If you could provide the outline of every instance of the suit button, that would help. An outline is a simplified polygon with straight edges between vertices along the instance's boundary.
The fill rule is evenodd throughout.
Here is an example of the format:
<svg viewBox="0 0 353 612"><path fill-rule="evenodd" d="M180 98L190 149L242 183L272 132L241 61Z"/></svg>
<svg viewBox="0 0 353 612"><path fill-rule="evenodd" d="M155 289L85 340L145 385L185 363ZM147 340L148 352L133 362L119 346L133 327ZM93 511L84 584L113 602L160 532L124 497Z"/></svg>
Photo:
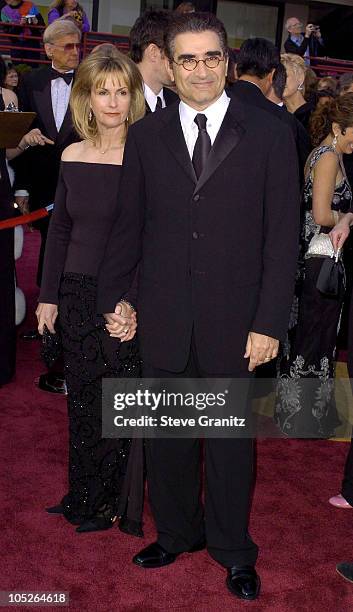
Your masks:
<svg viewBox="0 0 353 612"><path fill-rule="evenodd" d="M200 195L198 194L194 196L193 199L194 202L198 202L200 199Z"/></svg>
<svg viewBox="0 0 353 612"><path fill-rule="evenodd" d="M197 232L193 232L192 236L194 240L198 239L199 235Z"/></svg>

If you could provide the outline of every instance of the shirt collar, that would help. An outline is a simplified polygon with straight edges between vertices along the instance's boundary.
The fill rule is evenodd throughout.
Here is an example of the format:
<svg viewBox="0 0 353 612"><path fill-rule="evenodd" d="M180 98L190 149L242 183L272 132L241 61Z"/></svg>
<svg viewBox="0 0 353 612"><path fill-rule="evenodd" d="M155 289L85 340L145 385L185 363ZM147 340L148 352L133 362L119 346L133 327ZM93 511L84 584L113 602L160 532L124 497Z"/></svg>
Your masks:
<svg viewBox="0 0 353 612"><path fill-rule="evenodd" d="M74 70L73 69L63 72L63 74L69 74L74 73ZM62 72L60 71L55 67L54 62L52 62L52 63L52 68L58 72Z"/></svg>
<svg viewBox="0 0 353 612"><path fill-rule="evenodd" d="M155 94L151 88L145 83L143 83L144 92L144 96L146 101L152 112L154 112L156 107L157 101L157 97L160 97L162 101L163 106L164 104L164 100L163 87L158 94Z"/></svg>
<svg viewBox="0 0 353 612"><path fill-rule="evenodd" d="M208 107L202 111L199 111L182 101L180 101L179 109L181 122L186 126L190 127L193 126L194 120L198 113L206 115L209 127L218 120L221 115L223 117L228 107L230 99L224 90L220 97L213 103Z"/></svg>

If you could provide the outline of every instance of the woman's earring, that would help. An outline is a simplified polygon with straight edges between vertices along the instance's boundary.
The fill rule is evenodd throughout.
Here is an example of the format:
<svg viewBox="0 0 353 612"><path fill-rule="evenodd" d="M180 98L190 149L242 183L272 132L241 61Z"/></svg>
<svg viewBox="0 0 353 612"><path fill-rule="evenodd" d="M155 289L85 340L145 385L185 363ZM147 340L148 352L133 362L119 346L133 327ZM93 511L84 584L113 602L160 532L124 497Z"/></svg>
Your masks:
<svg viewBox="0 0 353 612"><path fill-rule="evenodd" d="M337 143L338 141L338 137L336 133L334 136L334 138L332 142L332 146L335 151Z"/></svg>
<svg viewBox="0 0 353 612"><path fill-rule="evenodd" d="M300 92L304 90L304 85L302 82L299 86L298 84L298 91L300 91Z"/></svg>
<svg viewBox="0 0 353 612"><path fill-rule="evenodd" d="M91 124L93 117L93 115L92 108L89 113L88 119Z"/></svg>

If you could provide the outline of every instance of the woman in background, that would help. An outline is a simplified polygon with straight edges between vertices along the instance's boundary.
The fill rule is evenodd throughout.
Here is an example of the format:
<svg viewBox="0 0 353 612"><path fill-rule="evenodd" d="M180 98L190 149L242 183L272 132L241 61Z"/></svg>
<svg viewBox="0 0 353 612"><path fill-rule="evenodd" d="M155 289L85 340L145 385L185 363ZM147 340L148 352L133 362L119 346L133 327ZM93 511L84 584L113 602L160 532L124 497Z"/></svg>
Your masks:
<svg viewBox="0 0 353 612"><path fill-rule="evenodd" d="M304 127L308 130L310 117L315 107L314 101L305 101L305 81L306 67L303 58L298 55L287 53L281 55L281 63L285 66L287 74L286 86L283 95L283 97L287 110L295 115L298 120L302 123Z"/></svg>
<svg viewBox="0 0 353 612"><path fill-rule="evenodd" d="M54 21L58 19L69 19L73 20L83 33L90 31L90 24L88 20L87 16L85 12L79 3L75 0L55 0L51 6L51 9L48 14L48 23L49 25Z"/></svg>
<svg viewBox="0 0 353 612"><path fill-rule="evenodd" d="M19 75L15 67L12 64L8 65L4 83L4 87L12 91L17 94L17 89L19 82Z"/></svg>
<svg viewBox="0 0 353 612"><path fill-rule="evenodd" d="M83 140L68 147L63 154L54 210L47 241L39 305L37 311L39 333L43 334L45 325L52 334L57 316L62 340L68 398L69 426L69 488L60 504L48 509L50 513L63 515L72 524L79 525L77 533L110 529L118 517L124 516L119 528L136 535L141 535L141 516L131 520L126 502L134 504L137 498L126 483L125 474L133 472L128 467L131 440L102 438L102 377L138 377L140 370L140 363L135 339L136 319L128 302L120 302L121 325L118 338L111 337L106 330L104 317L96 315L97 276L108 236L116 215L122 162L128 126L144 116L145 106L141 76L135 64L126 56L116 50L107 55L98 50L86 58L79 66L73 88L70 103L74 125ZM143 472L141 460L140 480L142 484ZM138 459L142 459L142 445Z"/></svg>
<svg viewBox="0 0 353 612"><path fill-rule="evenodd" d="M339 283L336 294L326 295L316 287L325 257L310 255L310 244L315 234L327 234L341 217L349 210L352 204L352 193L344 171L342 155L353 153L353 96L347 94L318 108L312 117L311 126L311 137L316 147L308 158L305 170L305 181L303 193L303 219L298 270L294 304L292 309L288 341L284 346L284 354L281 361L275 412L275 419L284 433L296 437L331 437L340 423L335 406L333 390L334 363L337 335L344 294L344 282Z"/></svg>

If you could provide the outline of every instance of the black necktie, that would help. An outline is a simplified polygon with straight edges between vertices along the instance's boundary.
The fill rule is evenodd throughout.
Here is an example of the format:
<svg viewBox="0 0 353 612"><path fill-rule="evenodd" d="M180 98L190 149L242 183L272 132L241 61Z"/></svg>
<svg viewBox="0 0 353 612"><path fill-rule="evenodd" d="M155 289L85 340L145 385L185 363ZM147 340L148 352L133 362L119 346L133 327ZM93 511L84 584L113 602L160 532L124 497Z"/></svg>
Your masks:
<svg viewBox="0 0 353 612"><path fill-rule="evenodd" d="M195 145L193 153L192 161L195 171L197 178L199 178L205 165L208 156L211 149L211 142L210 137L206 129L207 117L203 114L197 114L194 120L199 130L198 136Z"/></svg>
<svg viewBox="0 0 353 612"><path fill-rule="evenodd" d="M162 103L162 99L158 96L157 95L157 100L156 104L155 111L158 111L162 109L163 108Z"/></svg>
<svg viewBox="0 0 353 612"><path fill-rule="evenodd" d="M62 78L69 86L72 81L73 77L73 72L63 73L58 72L58 71L53 68L51 68L51 80L54 80L58 78Z"/></svg>

